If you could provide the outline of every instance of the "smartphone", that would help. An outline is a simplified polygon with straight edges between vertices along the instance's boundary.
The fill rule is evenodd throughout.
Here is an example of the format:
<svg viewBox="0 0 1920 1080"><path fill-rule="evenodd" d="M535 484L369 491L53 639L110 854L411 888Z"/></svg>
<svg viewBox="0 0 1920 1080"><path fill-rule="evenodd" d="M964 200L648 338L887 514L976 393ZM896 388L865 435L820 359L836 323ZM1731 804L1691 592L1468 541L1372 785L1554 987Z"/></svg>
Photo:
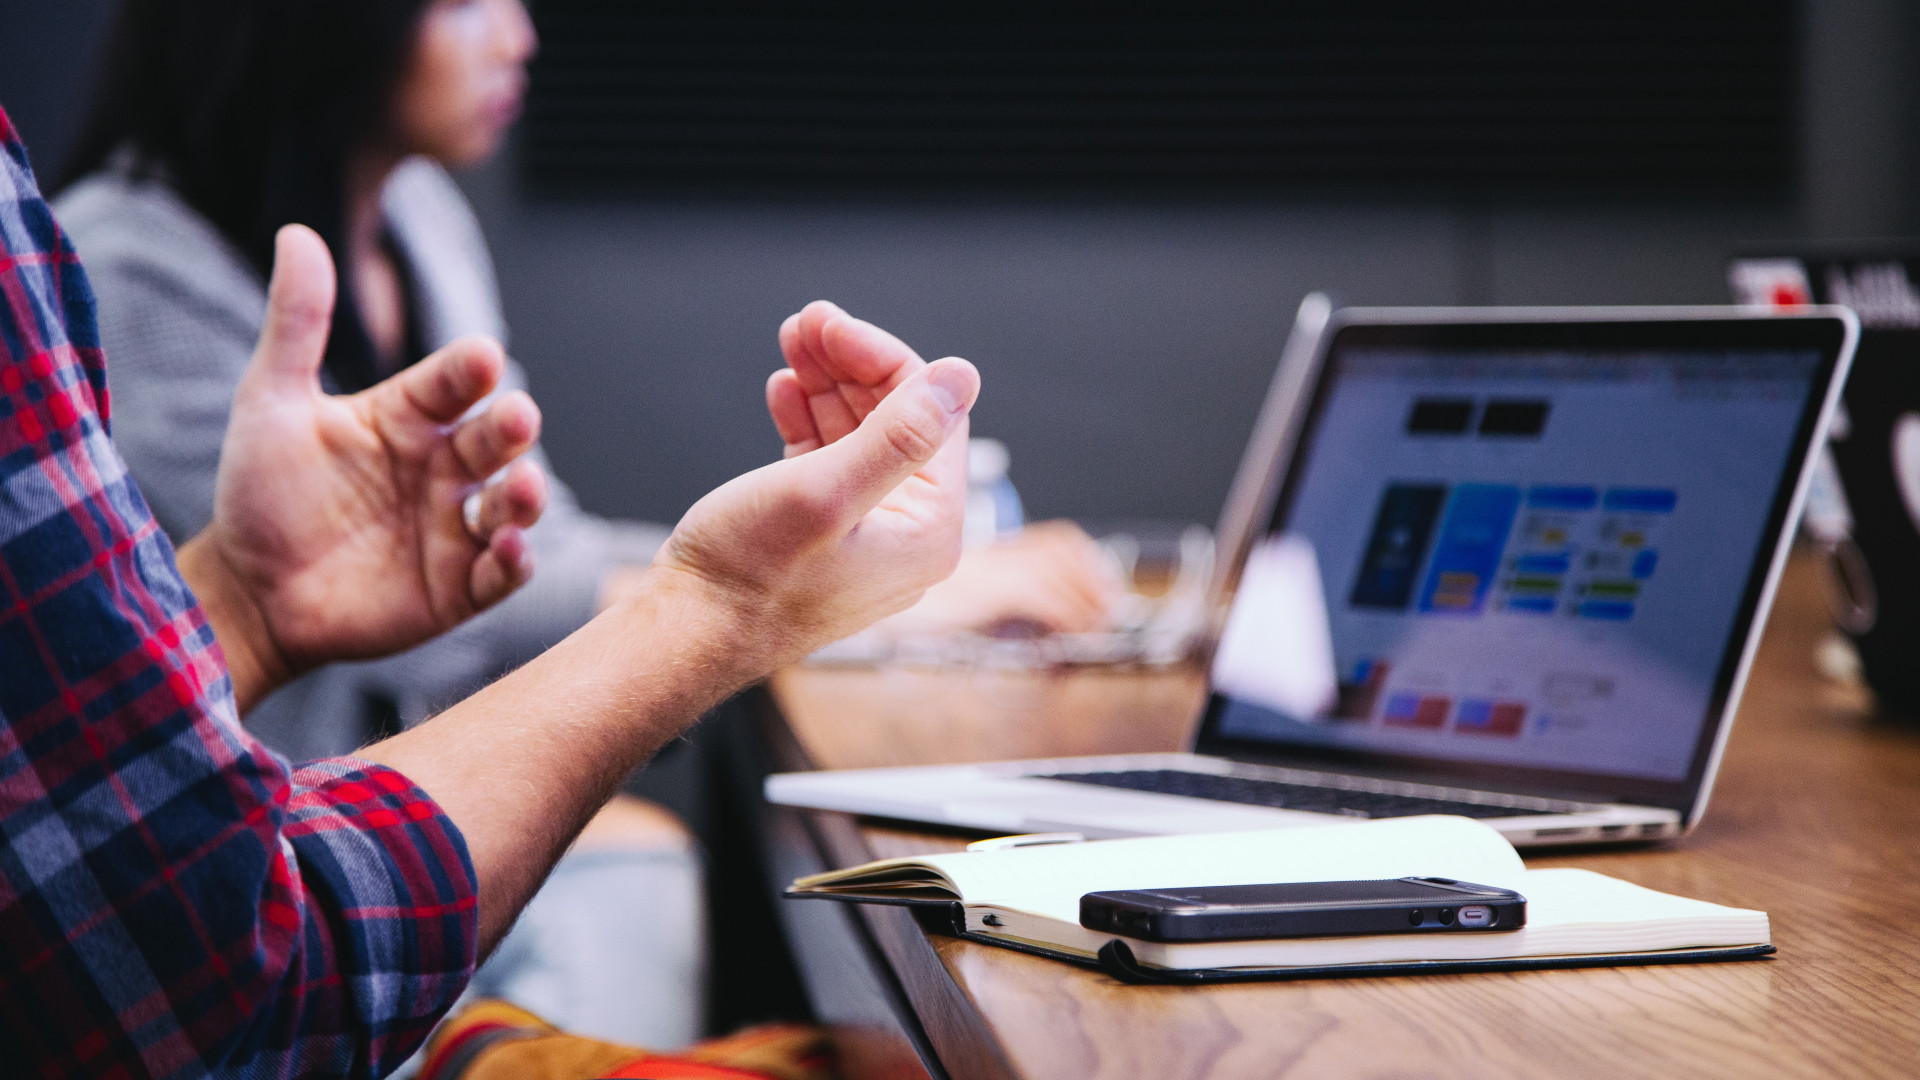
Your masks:
<svg viewBox="0 0 1920 1080"><path fill-rule="evenodd" d="M1516 930L1525 925L1526 899L1513 891L1433 876L1394 879L1287 883L1086 893L1081 899L1080 922L1086 928L1155 942L1178 942L1398 933L1438 933Z"/></svg>

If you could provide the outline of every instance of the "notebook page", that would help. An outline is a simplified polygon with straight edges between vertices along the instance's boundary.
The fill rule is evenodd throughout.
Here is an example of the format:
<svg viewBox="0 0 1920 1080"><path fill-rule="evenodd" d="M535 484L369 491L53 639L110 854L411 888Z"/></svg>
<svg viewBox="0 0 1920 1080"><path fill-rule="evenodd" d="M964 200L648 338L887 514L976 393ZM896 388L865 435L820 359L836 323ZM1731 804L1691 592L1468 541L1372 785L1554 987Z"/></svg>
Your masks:
<svg viewBox="0 0 1920 1080"><path fill-rule="evenodd" d="M1518 931L1498 933L1409 934L1168 944L1133 941L1131 946L1142 963L1169 968L1269 967L1617 954L1691 948L1737 947L1770 943L1769 917L1763 912L1733 908L1651 890L1583 869L1534 870L1505 883L1528 897L1528 924ZM1111 936L1089 933L1077 926L1043 928L1059 945L1091 954Z"/></svg>
<svg viewBox="0 0 1920 1080"><path fill-rule="evenodd" d="M1500 834L1486 825L1461 817L1427 816L1289 829L1143 838L928 856L914 860L934 868L956 887L964 902L1030 912L1078 925L1080 896L1093 891L1304 881L1439 876L1490 884L1516 879L1525 869L1518 855Z"/></svg>
<svg viewBox="0 0 1920 1080"><path fill-rule="evenodd" d="M1537 930L1578 931L1590 927L1606 927L1686 921L1724 919L1734 912L1743 916L1764 914L1652 890L1591 871L1571 868L1531 870L1519 882L1530 899L1528 928Z"/></svg>

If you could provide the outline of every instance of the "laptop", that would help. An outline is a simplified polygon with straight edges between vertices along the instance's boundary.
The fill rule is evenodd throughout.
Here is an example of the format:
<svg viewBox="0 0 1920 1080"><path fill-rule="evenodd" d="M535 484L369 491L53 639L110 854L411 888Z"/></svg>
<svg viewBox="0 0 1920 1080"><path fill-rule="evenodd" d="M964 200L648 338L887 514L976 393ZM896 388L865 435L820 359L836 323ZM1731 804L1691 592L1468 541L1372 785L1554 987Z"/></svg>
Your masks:
<svg viewBox="0 0 1920 1080"><path fill-rule="evenodd" d="M1434 812L1482 819L1519 846L1652 840L1682 834L1700 820L1804 498L1812 449L1823 441L1859 332L1846 308L1810 307L1776 315L1732 308L1530 309L1345 309L1324 319L1310 346L1287 349L1235 491L1260 505L1237 565L1211 665L1211 691L1190 752L785 774L767 778L766 797L776 803L1006 833L1073 832L1099 837L1254 829Z"/></svg>

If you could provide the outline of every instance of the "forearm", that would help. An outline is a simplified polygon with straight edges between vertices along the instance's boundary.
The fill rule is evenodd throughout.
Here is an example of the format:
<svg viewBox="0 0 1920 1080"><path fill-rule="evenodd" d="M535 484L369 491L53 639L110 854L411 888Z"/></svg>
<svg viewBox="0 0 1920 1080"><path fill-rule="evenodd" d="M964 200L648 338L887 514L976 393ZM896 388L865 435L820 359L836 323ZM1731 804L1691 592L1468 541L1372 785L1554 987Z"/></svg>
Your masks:
<svg viewBox="0 0 1920 1080"><path fill-rule="evenodd" d="M362 756L396 769L430 794L464 834L479 884L480 947L484 956L533 894L555 861L626 776L720 700L764 674L779 652L763 625L757 633L698 581L674 570L654 569L640 588L539 658L432 720L368 749Z"/></svg>

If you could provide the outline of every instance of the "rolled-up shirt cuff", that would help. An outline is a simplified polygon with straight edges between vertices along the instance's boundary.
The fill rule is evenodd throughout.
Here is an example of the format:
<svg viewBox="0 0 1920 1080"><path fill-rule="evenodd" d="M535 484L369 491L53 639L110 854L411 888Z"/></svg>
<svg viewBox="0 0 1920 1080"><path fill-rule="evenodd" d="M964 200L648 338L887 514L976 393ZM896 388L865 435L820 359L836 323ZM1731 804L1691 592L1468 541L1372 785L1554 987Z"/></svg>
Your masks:
<svg viewBox="0 0 1920 1080"><path fill-rule="evenodd" d="M306 964L309 972L337 979L342 993L317 1009L333 1019L307 1013L302 1027L340 1027L343 1040L364 1039L373 1076L383 1075L405 1061L459 996L473 974L477 950L477 880L464 837L427 792L390 768L351 758L331 758L295 768L282 835L290 849L308 900L303 914L308 945L330 946L330 964Z"/></svg>

